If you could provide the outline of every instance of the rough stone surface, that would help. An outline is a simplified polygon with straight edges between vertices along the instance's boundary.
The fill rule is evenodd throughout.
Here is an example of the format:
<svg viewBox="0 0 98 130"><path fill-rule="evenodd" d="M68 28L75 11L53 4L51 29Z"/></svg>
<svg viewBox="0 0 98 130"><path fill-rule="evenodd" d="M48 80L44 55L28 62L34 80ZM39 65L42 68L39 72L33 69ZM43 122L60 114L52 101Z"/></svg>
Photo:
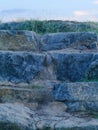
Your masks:
<svg viewBox="0 0 98 130"><path fill-rule="evenodd" d="M56 73L56 77L58 80L65 81L69 81L73 82L78 81L84 81L86 77L86 74L91 63L96 60L98 59L98 54L92 53L73 53L61 52L63 53L59 52L51 52L51 56L53 60L55 73Z"/></svg>
<svg viewBox="0 0 98 130"><path fill-rule="evenodd" d="M29 116L33 114L32 110L31 112L30 109L21 104L16 104L18 103L13 104L7 103L5 104L0 104L0 122L10 123L14 123L15 125L19 126L21 130L25 129L26 130L26 128L30 128L29 129L30 130L30 129L31 126L33 130L34 126L33 123L32 125L33 119ZM0 129L2 129L1 127Z"/></svg>
<svg viewBox="0 0 98 130"><path fill-rule="evenodd" d="M54 86L54 95L56 100L65 101L98 101L98 92L97 94L98 88L98 83L96 82L92 83L94 82L85 83L87 82L77 82L75 83L64 83L58 84Z"/></svg>
<svg viewBox="0 0 98 130"><path fill-rule="evenodd" d="M29 82L33 80L37 75L39 73L43 70L44 66L43 64L45 56L42 54L35 54L28 52L29 53L25 52L7 52L3 51L1 52L0 53L0 81L6 81L17 82L15 83L20 82Z"/></svg>
<svg viewBox="0 0 98 130"><path fill-rule="evenodd" d="M88 73L90 73L90 69L92 71L93 79L95 78L93 77L98 77L96 69L95 70L91 67L94 61L94 65L98 58L98 53L96 52L77 52L66 52L66 49L65 51L58 52L60 51L54 52L56 51L47 52L42 54L27 52L15 52L9 51L11 52L5 51L6 52L2 51L0 53L0 81L4 81L19 82L29 82L36 78L39 79L44 79L65 81L69 81L73 82L78 81L84 81ZM47 42L50 42L52 43L51 40L55 41L56 37L57 37L57 41L60 40L65 37L65 36L69 38L71 41L71 35L75 37L76 41L81 41L81 45L83 42L83 40L85 40L85 44L87 44L86 41L90 43L91 43L96 39L96 35L93 33L60 33L55 34L47 34L50 35L50 36L48 41L47 40L45 41L47 46ZM19 35L19 37L26 35L25 38L29 35L32 35L33 39L32 37L33 40L35 36L34 37L33 32L25 31L0 31L0 35L3 40L6 40L3 38L5 35L9 35L7 41L11 42L10 36L16 41L20 43L21 42L16 40L15 39L14 36ZM59 42L55 42L56 44ZM90 79L91 81L91 78L87 78ZM79 37L77 36L78 34L79 36ZM45 37L43 36L42 36L43 38ZM18 40L20 39L18 38L17 38ZM89 67L89 71L88 69Z"/></svg>
<svg viewBox="0 0 98 130"><path fill-rule="evenodd" d="M76 82L78 83L66 83L56 84L54 87L53 93L54 97L55 100L65 102L65 103L68 107L68 111L98 111L98 84L97 82L93 83L80 83Z"/></svg>
<svg viewBox="0 0 98 130"><path fill-rule="evenodd" d="M27 31L11 30L0 30L0 50L12 50L21 51L19 50L24 51L28 51L26 50L30 51L30 50L34 51L38 51L39 49L39 39L37 34L31 31Z"/></svg>
<svg viewBox="0 0 98 130"><path fill-rule="evenodd" d="M83 111L92 112L90 113L94 112L98 112L98 101L91 101L93 102L87 101L77 101L73 102L67 101L69 102L65 102L65 103L67 107L67 111L72 112L78 112Z"/></svg>
<svg viewBox="0 0 98 130"><path fill-rule="evenodd" d="M65 33L49 34L41 36L40 37L33 32L27 31L12 31L0 31L0 49L4 49L0 53L0 130L1 127L10 125L14 123L21 130L38 130L42 129L60 130L98 130L98 119L93 119L98 117L98 82L83 82L87 80L92 80L94 81L98 79L98 59L97 42L97 38L96 34L92 33ZM92 113L96 113L93 118ZM10 49L12 51L6 51ZM26 52L30 50L32 52ZM81 82L76 82L78 81L83 81Z"/></svg>
<svg viewBox="0 0 98 130"><path fill-rule="evenodd" d="M44 103L53 101L53 97L52 93L53 87L52 89L52 84L48 87L47 85L43 86L42 86L41 82L39 85L35 84L34 86L34 84L30 84L26 85L25 84L19 85L20 84L14 85L15 84L6 86L4 85L0 85L0 103L4 103L7 102L12 103L16 102L25 103L31 103L35 102L40 103Z"/></svg>
<svg viewBox="0 0 98 130"><path fill-rule="evenodd" d="M95 61L90 64L92 65L90 65L86 75L87 80L94 80L98 81L98 60L95 60Z"/></svg>
<svg viewBox="0 0 98 130"><path fill-rule="evenodd" d="M97 66L96 66L98 58L98 53L93 53L95 52L89 53L91 52L85 53L81 53L77 52L73 53L69 52L56 52L42 53L22 52L5 51L1 51L0 54L0 81L7 81L19 83L17 82L27 82L27 83L31 82L35 79L51 80L68 81L74 82L77 81L85 81L87 77L88 74L90 73L94 76L90 78L87 78L91 80L91 78L94 79L98 77L97 70ZM93 70L91 66L95 66ZM88 72L91 70L93 72Z"/></svg>
<svg viewBox="0 0 98 130"><path fill-rule="evenodd" d="M13 123L21 129L19 130L44 130L49 129L56 130L60 129L58 130L97 130L98 128L98 119L90 118L92 117L86 116L84 113L85 117L84 118L80 115L82 114L74 115L74 114L72 115L68 113L65 112L64 109L66 109L62 104L56 103L51 103L53 104L54 104L55 108L57 108L59 104L59 109L50 108L51 104L50 102L46 107L45 105L35 110L30 109L30 108L23 105L23 104L16 103L12 104L10 103L6 103L4 104L0 104L0 122L2 122L9 123L9 124ZM62 107L62 105L63 106L63 110Z"/></svg>
<svg viewBox="0 0 98 130"><path fill-rule="evenodd" d="M70 32L71 33L58 33L50 34L46 34L41 37L41 41L42 45L41 46L41 50L45 51L52 50L58 50L70 47L73 48L82 50L89 49L95 49L96 51L97 47L97 35L94 33L84 33L86 32L80 33L79 32L77 33L78 32L74 33Z"/></svg>

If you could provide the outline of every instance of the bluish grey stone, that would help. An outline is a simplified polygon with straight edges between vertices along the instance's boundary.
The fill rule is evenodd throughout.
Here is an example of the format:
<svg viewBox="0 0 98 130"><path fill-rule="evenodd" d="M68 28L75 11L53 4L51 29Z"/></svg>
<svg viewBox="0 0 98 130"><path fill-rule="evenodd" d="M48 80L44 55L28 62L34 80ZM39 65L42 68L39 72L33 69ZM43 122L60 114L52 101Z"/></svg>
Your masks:
<svg viewBox="0 0 98 130"><path fill-rule="evenodd" d="M19 82L31 82L35 77L36 79L37 74L41 72L42 70L43 72L44 66L43 64L45 57L43 54L37 54L29 52L5 52L1 51L0 54L0 81L4 81Z"/></svg>
<svg viewBox="0 0 98 130"><path fill-rule="evenodd" d="M75 83L62 83L54 85L54 89L53 92L55 100L62 101L68 101L72 102L77 101L90 101L88 102L98 101L98 92L97 94L98 90L98 83L96 82L88 82L90 83L82 82L77 82Z"/></svg>
<svg viewBox="0 0 98 130"><path fill-rule="evenodd" d="M55 84L54 87L53 92L54 98L56 101L60 101L65 103L67 107L67 111L73 112L82 111L94 111L98 112L98 84L97 82L93 82L85 83L87 82L81 83L77 82L75 83L67 83Z"/></svg>
<svg viewBox="0 0 98 130"><path fill-rule="evenodd" d="M66 33L56 33L46 34L41 37L41 50L45 51L52 50L57 50L64 49L69 47L82 50L87 49L97 49L97 44L96 46L97 39L97 35L95 33L83 32L68 32Z"/></svg>
<svg viewBox="0 0 98 130"><path fill-rule="evenodd" d="M86 79L89 80L93 80L98 81L98 59L94 61L93 61L90 65L88 70L86 74Z"/></svg>
<svg viewBox="0 0 98 130"><path fill-rule="evenodd" d="M39 51L39 37L35 32L31 31L15 30L0 30L0 50L7 50L22 51L28 51L26 50L31 51Z"/></svg>
<svg viewBox="0 0 98 130"><path fill-rule="evenodd" d="M51 52L51 56L53 60L54 66L54 70L56 74L57 79L63 81L69 81L73 82L78 81L83 81L85 80L85 76L88 69L90 65L93 61L94 60L96 59L97 61L98 57L97 58L98 54L95 55L94 53L73 53L61 52L63 53L57 52Z"/></svg>
<svg viewBox="0 0 98 130"><path fill-rule="evenodd" d="M78 101L72 102L68 101L70 102L65 102L65 103L67 106L67 111L72 112L78 112L82 111L87 112L85 111L90 112L98 112L98 101L89 102L87 101Z"/></svg>

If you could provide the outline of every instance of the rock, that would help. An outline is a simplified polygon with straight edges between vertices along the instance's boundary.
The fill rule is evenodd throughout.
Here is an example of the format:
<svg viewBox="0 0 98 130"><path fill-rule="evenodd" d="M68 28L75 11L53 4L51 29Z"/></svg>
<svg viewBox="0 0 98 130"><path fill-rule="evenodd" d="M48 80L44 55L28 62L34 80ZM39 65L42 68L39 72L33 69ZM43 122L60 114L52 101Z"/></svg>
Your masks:
<svg viewBox="0 0 98 130"><path fill-rule="evenodd" d="M94 60L96 61L93 61L90 65L88 70L86 74L86 79L89 80L93 80L98 81L98 60Z"/></svg>
<svg viewBox="0 0 98 130"><path fill-rule="evenodd" d="M72 115L68 113L64 112L59 112L56 116L55 114L47 113L45 109L47 107L45 106L44 106L40 108L35 110L31 110L30 108L23 105L24 104L16 103L3 103L1 104L0 105L0 129L7 130L7 129L14 130L39 130L37 129L44 130L49 129L56 130L60 129L65 130L65 129L70 130L93 130L98 129L98 119L91 118L90 116L88 117L83 118L79 113L78 115L72 114ZM55 113L55 109L53 109L52 112ZM59 103L55 103L56 106ZM50 109L51 111L51 108L48 108L48 110ZM53 102L53 107L54 107L54 103ZM51 107L52 105L52 104L50 105ZM84 112L84 114L83 117L85 114ZM60 109L60 106L59 107Z"/></svg>
<svg viewBox="0 0 98 130"><path fill-rule="evenodd" d="M98 113L98 92L97 94L98 88L98 84L97 82L93 83L94 82L90 83L84 83L86 82L82 83L77 82L75 83L66 83L56 84L54 87L53 93L54 97L54 99L58 101L65 102L66 106L67 104L68 111L72 111L70 112L75 111L73 112L80 111L97 111Z"/></svg>
<svg viewBox="0 0 98 130"><path fill-rule="evenodd" d="M16 83L23 82L29 83L36 79L39 80L50 80L69 81L73 82L80 81L85 81L86 77L85 77L89 67L92 63L98 59L98 54L93 52L91 53L81 53L77 52L73 53L69 52L70 53L64 52L49 52L48 56L46 53L41 54L41 53L23 52L2 51L1 50L0 54L0 81L8 81ZM97 76L97 73L96 74Z"/></svg>
<svg viewBox="0 0 98 130"><path fill-rule="evenodd" d="M64 112L65 113L67 108L65 104L61 102L56 102L58 101L54 102L55 101L51 102L48 102L46 106L45 103L43 107L42 105L42 110L43 108L44 112L52 116L56 116L61 115L62 117Z"/></svg>
<svg viewBox="0 0 98 130"><path fill-rule="evenodd" d="M39 49L39 38L37 34L31 31L27 31L11 30L0 30L0 50L9 50L24 51L38 51Z"/></svg>
<svg viewBox="0 0 98 130"><path fill-rule="evenodd" d="M66 102L66 105L68 109L67 110L67 111L72 112L78 112L83 111L81 112L85 111L90 113L91 111L91 113L96 112L98 112L98 101L94 101L90 102L86 101L78 101L74 102Z"/></svg>
<svg viewBox="0 0 98 130"><path fill-rule="evenodd" d="M21 89L18 85L15 87L14 86L4 87L0 86L0 103L7 103L5 102L10 103L18 102L23 103L32 103L36 102L41 104L52 101L53 99L52 92L52 88L49 88L41 86L37 86L37 85L35 86L31 84L31 87L29 84L26 88L22 87Z"/></svg>
<svg viewBox="0 0 98 130"><path fill-rule="evenodd" d="M50 34L46 34L41 37L41 50L45 51L54 50L58 50L68 48L73 48L81 50L90 49L95 49L96 51L97 47L97 35L95 33L79 32L81 33L77 32L79 33L75 32L69 32L67 33L58 33Z"/></svg>
<svg viewBox="0 0 98 130"><path fill-rule="evenodd" d="M41 108L35 110L31 110L30 108L23 105L24 104L16 103L12 103L14 104L8 103L4 103L6 104L0 104L0 129L7 130L5 129L16 130L39 130L37 129L44 130L49 129L56 130L60 129L65 130L65 129L69 130L73 129L74 130L89 130L98 129L98 120L90 117L84 118L79 115L78 116L74 114L72 115L68 113L64 112L58 113L57 115L53 114L53 116L51 113L47 113L44 106ZM48 110L50 109L51 111L51 109L52 108L48 108ZM55 112L55 109L52 110L54 112ZM63 114L61 117L61 113ZM54 107L54 104L53 105ZM78 117L79 116L81 117Z"/></svg>
<svg viewBox="0 0 98 130"><path fill-rule="evenodd" d="M14 130L24 130L22 129L26 130L29 129L27 130L35 129L34 123L33 125L32 122L33 122L31 117L29 116L33 115L33 113L30 109L26 107L22 104L14 103L15 104L7 103L5 104L0 104L0 122L4 123L2 124L6 124L6 123L10 125L11 123L14 128L14 124L16 129ZM8 129L7 125L6 128L7 129ZM0 129L2 129L1 127Z"/></svg>
<svg viewBox="0 0 98 130"><path fill-rule="evenodd" d="M65 52L52 52L50 53L53 60L54 66L54 70L57 80L64 81L69 81L73 82L78 81L84 81L85 79L85 75L87 71L89 66L93 61L93 59L96 60L94 59L98 59L98 54L95 55L95 53L79 53L75 52L77 53L67 52L69 53Z"/></svg>
<svg viewBox="0 0 98 130"><path fill-rule="evenodd" d="M43 64L45 57L43 54L37 54L29 52L15 52L1 51L0 54L0 81L9 81L17 83L20 82L30 82L34 79L35 79L39 72L40 73L42 70L43 72L44 66Z"/></svg>
<svg viewBox="0 0 98 130"><path fill-rule="evenodd" d="M79 121L81 120L78 119L79 122L76 121L72 122L73 121L68 119L67 121L61 121L55 126L56 130L60 129L63 130L96 130L97 129L97 125L95 125L95 126L90 124L90 123L89 121L86 125L83 121L82 123L83 120ZM76 123L80 123L78 124L80 125L77 124L77 127L76 124ZM73 120L76 118L72 118ZM85 119L85 121L86 121L86 120ZM94 121L94 123L95 123L95 122Z"/></svg>
<svg viewBox="0 0 98 130"><path fill-rule="evenodd" d="M61 101L98 101L98 93L97 95L98 87L98 83L96 82L93 83L93 82L88 83L84 82L77 82L75 83L63 83L55 85L54 90L54 96L56 100Z"/></svg>
<svg viewBox="0 0 98 130"><path fill-rule="evenodd" d="M35 79L51 80L70 81L74 82L77 81L83 81L85 80L85 76L87 72L89 67L92 63L98 59L98 54L92 53L73 53L61 52L63 53L57 52L50 52L49 55L45 54L40 54L28 52L19 52L5 51L7 52L1 51L0 54L0 81L4 81L17 82L15 83L22 82L31 82Z"/></svg>
<svg viewBox="0 0 98 130"><path fill-rule="evenodd" d="M25 130L52 129L56 130L60 129L75 130L87 130L98 129L98 119L94 119L88 115L85 119L86 114L89 113L98 112L98 82L78 82L76 81L94 80L98 80L98 54L96 50L97 48L97 39L96 34L92 33L64 33L48 34L41 36L41 43L38 35L33 32L27 31L16 31L14 30L10 31L0 31L0 48L4 50L12 50L10 51L0 51L0 129L5 129L5 127L12 130L14 129L13 126L19 130ZM74 112L80 112L78 117ZM83 117L81 117L81 113L84 113ZM88 51L79 51L85 49ZM49 51L47 52L38 52L40 51ZM36 52L27 52L28 51L34 51ZM68 82L75 82L73 83L66 83ZM73 113L67 113L67 111Z"/></svg>

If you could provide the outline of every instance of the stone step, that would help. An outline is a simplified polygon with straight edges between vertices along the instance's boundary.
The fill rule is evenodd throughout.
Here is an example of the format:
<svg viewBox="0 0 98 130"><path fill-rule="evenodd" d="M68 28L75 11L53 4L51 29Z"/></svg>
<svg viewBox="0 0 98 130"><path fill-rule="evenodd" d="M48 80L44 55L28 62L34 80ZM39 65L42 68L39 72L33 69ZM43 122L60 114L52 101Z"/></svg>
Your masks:
<svg viewBox="0 0 98 130"><path fill-rule="evenodd" d="M94 49L95 51L97 48L97 44L98 40L97 39L97 35L95 33L87 32L68 32L64 33L56 33L46 34L42 36L41 37L41 49L42 51L57 50L68 48L70 47L71 48L82 50L86 50L86 49L90 50Z"/></svg>
<svg viewBox="0 0 98 130"><path fill-rule="evenodd" d="M98 40L97 39L97 35L95 33L87 32L70 32L60 33L56 33L41 35L41 36L32 31L14 30L0 30L0 50L6 50L23 51L32 51L36 52L41 51L58 50L59 50L67 48L72 48L82 50L97 50L97 44Z"/></svg>
<svg viewBox="0 0 98 130"><path fill-rule="evenodd" d="M57 82L59 81L53 82L42 81L34 84L18 84L14 86L9 84L8 86L3 84L1 85L0 86L0 102L3 103L15 103L15 102L27 104L26 103L46 104L49 102L56 101L63 102L67 108L66 111L71 112L77 112L81 111L86 112L98 112L98 92L97 94L98 88L98 82L84 82L66 83Z"/></svg>
<svg viewBox="0 0 98 130"><path fill-rule="evenodd" d="M98 81L98 66L97 35L94 33L64 33L48 34L39 36L33 32L29 31L4 31L0 30L0 49L7 50L5 51L0 51L0 127L5 125L9 127L8 124L14 125L21 130L25 130L52 129L56 130L60 129L75 130L89 130L98 129L98 119L89 116L88 114L86 118L84 116L89 113L98 112L98 93L97 95L98 87L98 82L76 82L79 81ZM70 112L83 112L83 117L79 114L78 116L74 114L76 113L70 114L66 112ZM34 51L32 52L26 52L28 51ZM73 81L75 83L69 83ZM8 51L9 50L14 50L12 51Z"/></svg>
<svg viewBox="0 0 98 130"><path fill-rule="evenodd" d="M59 52L53 51L49 53L52 59L52 61L54 69L53 69L55 73L57 81L58 80L63 81L74 82L79 81L83 81L90 80L88 81L94 80L92 81L96 80L97 82L98 78L98 52L94 53L96 52L81 52L83 53L75 52L69 52L71 51L67 52Z"/></svg>
<svg viewBox="0 0 98 130"><path fill-rule="evenodd" d="M42 104L53 101L53 96L52 92L53 90L53 86L49 87L37 85L31 85L33 84L29 85L31 84L27 85L25 86L27 87L22 86L24 87L14 86L16 87L12 86L0 86L0 103L13 103L17 102L22 103L35 103L40 104L38 103Z"/></svg>
<svg viewBox="0 0 98 130"><path fill-rule="evenodd" d="M88 112L93 111L98 112L98 82L77 82L75 83L64 83L56 84L55 83L53 92L54 98L55 100L60 101L65 103L67 107L67 111L71 112L86 111Z"/></svg>
<svg viewBox="0 0 98 130"><path fill-rule="evenodd" d="M26 31L20 30L0 30L0 50L7 50L22 51L39 51L39 37L35 32L31 31L27 31L25 30Z"/></svg>
<svg viewBox="0 0 98 130"><path fill-rule="evenodd" d="M21 52L5 51L0 51L0 81L9 81L17 83L24 82L28 82L28 83L34 79L35 79L37 75L43 71L44 67L43 62L44 64L45 56L44 54L38 54L30 52Z"/></svg>
<svg viewBox="0 0 98 130"><path fill-rule="evenodd" d="M44 130L48 129L57 130L97 130L98 128L98 119L90 117L91 116L86 116L84 112L84 114L82 118L81 114L75 115L76 114L71 114L64 112L64 108L65 109L60 103L58 107L58 105L57 103L53 103L49 104L46 106L42 106L41 108L34 110L33 110L28 107L23 105L24 104L14 103L1 103L0 106L0 129L3 130L4 130L4 128L12 130ZM60 104L61 105L61 109L60 106ZM59 109L56 109L57 108Z"/></svg>
<svg viewBox="0 0 98 130"><path fill-rule="evenodd" d="M23 83L21 82L30 83L34 81L32 80L55 80L71 82L91 80L98 80L98 52L83 52L81 53L77 51L78 52L68 52L62 51L64 52L59 52L51 51L47 53L41 53L23 52L4 51L0 51L0 81L4 82L9 81L15 83Z"/></svg>

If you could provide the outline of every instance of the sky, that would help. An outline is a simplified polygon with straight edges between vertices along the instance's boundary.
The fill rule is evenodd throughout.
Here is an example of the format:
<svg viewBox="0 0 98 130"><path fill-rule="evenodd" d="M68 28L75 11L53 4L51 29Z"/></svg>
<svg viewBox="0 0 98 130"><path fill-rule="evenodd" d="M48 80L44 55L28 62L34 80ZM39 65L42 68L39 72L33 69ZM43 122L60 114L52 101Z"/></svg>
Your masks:
<svg viewBox="0 0 98 130"><path fill-rule="evenodd" d="M42 19L49 20L47 19L63 20L67 20L84 21L98 21L98 0L0 0L0 20L3 21L9 21L17 19L17 20L28 19Z"/></svg>

